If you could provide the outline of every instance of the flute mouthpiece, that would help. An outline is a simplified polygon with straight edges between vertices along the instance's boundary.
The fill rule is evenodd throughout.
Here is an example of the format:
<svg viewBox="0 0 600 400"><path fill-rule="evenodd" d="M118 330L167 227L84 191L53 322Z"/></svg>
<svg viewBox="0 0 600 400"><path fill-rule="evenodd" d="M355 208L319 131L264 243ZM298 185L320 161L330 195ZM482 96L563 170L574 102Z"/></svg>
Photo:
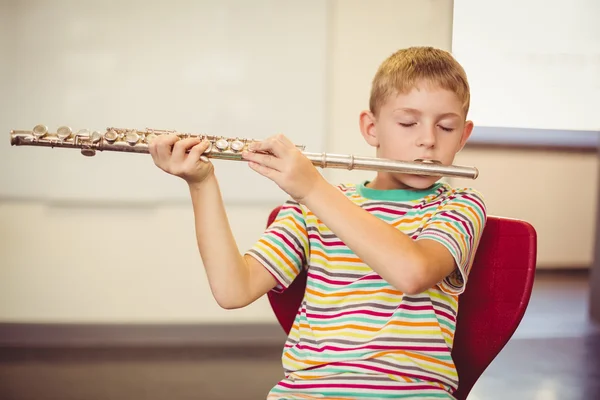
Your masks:
<svg viewBox="0 0 600 400"><path fill-rule="evenodd" d="M425 159L418 158L413 161L418 162L434 164L442 164L441 161L437 160Z"/></svg>

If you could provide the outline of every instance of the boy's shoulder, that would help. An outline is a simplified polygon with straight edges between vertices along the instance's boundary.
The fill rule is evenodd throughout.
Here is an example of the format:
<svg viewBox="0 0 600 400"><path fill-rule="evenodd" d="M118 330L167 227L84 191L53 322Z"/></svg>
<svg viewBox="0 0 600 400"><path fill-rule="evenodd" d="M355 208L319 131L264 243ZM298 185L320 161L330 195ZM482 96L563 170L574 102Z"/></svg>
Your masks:
<svg viewBox="0 0 600 400"><path fill-rule="evenodd" d="M452 186L444 182L443 187L443 192L440 193L440 196L449 201L459 199L469 200L481 203L482 207L486 206L485 205L485 198L483 194L480 190L470 186Z"/></svg>

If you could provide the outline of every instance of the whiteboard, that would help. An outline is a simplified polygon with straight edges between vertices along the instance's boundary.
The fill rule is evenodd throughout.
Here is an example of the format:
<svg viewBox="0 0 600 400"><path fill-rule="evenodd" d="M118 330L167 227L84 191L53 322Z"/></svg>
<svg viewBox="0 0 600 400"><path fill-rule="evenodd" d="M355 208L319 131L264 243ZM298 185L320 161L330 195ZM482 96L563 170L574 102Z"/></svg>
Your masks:
<svg viewBox="0 0 600 400"><path fill-rule="evenodd" d="M164 202L185 200L190 196L185 182L158 169L147 154L97 152L95 157L84 157L78 150L9 145L10 129L31 129L38 124L47 125L52 132L63 124L74 129L104 130L109 127L166 129L231 137L262 139L278 133L286 134L294 143L304 145L307 151L324 151L326 121L327 3L320 0L288 1L274 0L182 1L154 2L125 0L121 1L34 0L25 2L15 1L2 2L0 33L2 57L0 85L3 95L0 124L7 137L0 142L0 197L54 201ZM288 196L272 182L250 169L246 162L213 160L225 202L280 201Z"/></svg>
<svg viewBox="0 0 600 400"><path fill-rule="evenodd" d="M550 3L544 0L508 0L504 1L454 0L454 6L452 52L466 70L472 90L472 103L470 115L476 126L525 128L549 130L582 131L595 141L600 127L600 27L597 20L600 15L600 0L573 0ZM546 140L541 136L531 135L531 140Z"/></svg>

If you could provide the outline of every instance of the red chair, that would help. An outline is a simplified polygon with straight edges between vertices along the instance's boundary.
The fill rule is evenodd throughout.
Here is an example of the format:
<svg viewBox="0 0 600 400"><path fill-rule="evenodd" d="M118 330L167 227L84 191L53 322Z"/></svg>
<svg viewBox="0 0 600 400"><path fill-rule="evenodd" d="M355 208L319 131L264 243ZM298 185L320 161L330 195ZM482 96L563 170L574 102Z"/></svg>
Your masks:
<svg viewBox="0 0 600 400"><path fill-rule="evenodd" d="M523 317L530 299L535 273L537 250L537 235L533 226L524 221L502 217L488 216L486 225L464 293L459 296L459 311L452 355L459 375L459 388L453 395L459 400L465 400L478 379L511 338ZM280 294L268 292L268 300L279 323L288 335L303 298L306 282L306 273L301 273L286 291ZM267 226L271 224L279 212L280 206L270 212Z"/></svg>

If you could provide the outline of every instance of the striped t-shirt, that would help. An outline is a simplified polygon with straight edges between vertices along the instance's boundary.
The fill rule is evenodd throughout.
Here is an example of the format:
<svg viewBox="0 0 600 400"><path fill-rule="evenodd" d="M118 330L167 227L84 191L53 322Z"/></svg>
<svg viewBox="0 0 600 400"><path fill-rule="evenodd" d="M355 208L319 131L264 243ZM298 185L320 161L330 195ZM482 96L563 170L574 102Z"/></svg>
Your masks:
<svg viewBox="0 0 600 400"><path fill-rule="evenodd" d="M384 280L359 258L307 208L292 200L286 202L273 223L247 254L254 256L277 280L276 292L285 290L302 269L307 269L307 285L304 297L285 345L282 358L285 376L270 392L268 399L347 398L363 399L384 398L447 399L458 386L457 372L451 356L457 314L458 296L463 291L486 220L486 211L482 195L474 189L454 189L442 181L425 190L375 190L363 184L346 184L337 186L347 197L365 210L390 224L416 240L431 239L446 245L459 268L435 286L417 295L405 295Z"/></svg>

